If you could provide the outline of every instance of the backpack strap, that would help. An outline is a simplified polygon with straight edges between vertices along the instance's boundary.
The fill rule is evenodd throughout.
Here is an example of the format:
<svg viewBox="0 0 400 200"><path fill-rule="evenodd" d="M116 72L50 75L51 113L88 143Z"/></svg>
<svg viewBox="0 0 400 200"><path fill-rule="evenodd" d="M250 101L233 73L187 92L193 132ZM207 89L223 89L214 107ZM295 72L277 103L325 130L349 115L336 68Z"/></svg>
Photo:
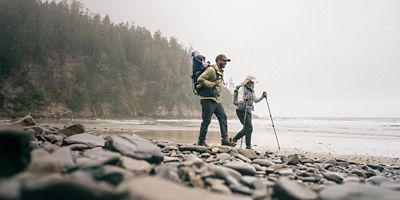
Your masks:
<svg viewBox="0 0 400 200"><path fill-rule="evenodd" d="M225 85L225 82L223 78L223 76L216 72L218 71L214 68L217 66L214 65L213 67L216 79L217 80L219 80L218 76L219 78L220 76L220 78L223 82Z"/></svg>

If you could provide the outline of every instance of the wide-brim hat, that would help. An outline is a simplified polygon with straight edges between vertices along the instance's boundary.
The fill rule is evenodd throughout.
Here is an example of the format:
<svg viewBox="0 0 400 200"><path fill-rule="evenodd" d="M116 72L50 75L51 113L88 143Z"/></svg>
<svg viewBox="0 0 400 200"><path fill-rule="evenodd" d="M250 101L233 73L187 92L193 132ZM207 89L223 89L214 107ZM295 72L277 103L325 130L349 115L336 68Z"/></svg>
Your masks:
<svg viewBox="0 0 400 200"><path fill-rule="evenodd" d="M245 82L247 83L248 82L259 83L256 81L256 77L253 75L249 75L247 76L246 77Z"/></svg>

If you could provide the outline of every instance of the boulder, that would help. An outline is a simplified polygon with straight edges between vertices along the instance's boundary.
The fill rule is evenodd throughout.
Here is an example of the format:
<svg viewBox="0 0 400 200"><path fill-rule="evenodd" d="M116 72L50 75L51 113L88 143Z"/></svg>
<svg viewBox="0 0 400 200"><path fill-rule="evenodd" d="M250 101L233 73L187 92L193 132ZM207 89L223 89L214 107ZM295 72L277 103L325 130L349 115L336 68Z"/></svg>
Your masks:
<svg viewBox="0 0 400 200"><path fill-rule="evenodd" d="M237 183L241 178L241 174L237 171L233 169L221 166L217 166L213 165L211 166L210 167L210 171L213 175L214 177L218 178L223 179L228 182ZM229 179L232 178L234 179Z"/></svg>
<svg viewBox="0 0 400 200"><path fill-rule="evenodd" d="M121 154L117 152L113 152L106 149L100 148L102 147L99 147L91 149L85 151L83 155L87 157L92 159L97 160L104 164L115 164L121 156Z"/></svg>
<svg viewBox="0 0 400 200"><path fill-rule="evenodd" d="M84 144L90 147L90 148L99 147L104 147L105 143L105 141L101 136L97 136L89 133L80 133L82 134L78 134L70 136L64 139L64 142L68 144Z"/></svg>
<svg viewBox="0 0 400 200"><path fill-rule="evenodd" d="M0 127L16 127L14 126L25 127L32 126L36 125L36 123L33 117L29 115L26 116L14 122L6 124L2 124Z"/></svg>
<svg viewBox="0 0 400 200"><path fill-rule="evenodd" d="M88 145L84 144L74 144L66 146L72 150L80 150L89 149L90 147Z"/></svg>
<svg viewBox="0 0 400 200"><path fill-rule="evenodd" d="M65 200L78 199L108 200L114 199L116 200L123 199L127 194L123 191L119 192L111 189L113 188L107 186L103 184L98 184L94 182L85 180L81 180L69 178L65 178L57 174L48 176L31 180L26 182L23 187L21 192L22 199L36 200L51 199Z"/></svg>
<svg viewBox="0 0 400 200"><path fill-rule="evenodd" d="M294 174L294 173L292 169L290 168L282 168L284 169L279 169L278 172L278 174L285 176L295 175Z"/></svg>
<svg viewBox="0 0 400 200"><path fill-rule="evenodd" d="M242 176L240 182L247 186L251 188L255 188L254 183L259 180L257 179L259 178L252 176Z"/></svg>
<svg viewBox="0 0 400 200"><path fill-rule="evenodd" d="M211 146L209 149L212 151L210 152L217 153L229 153L232 149L231 147L227 146Z"/></svg>
<svg viewBox="0 0 400 200"><path fill-rule="evenodd" d="M230 185L230 188L233 192L245 195L251 195L253 192L254 191L244 185L240 184L236 184L238 185Z"/></svg>
<svg viewBox="0 0 400 200"><path fill-rule="evenodd" d="M163 150L168 151L176 151L179 149L175 146L169 145L165 147L164 146Z"/></svg>
<svg viewBox="0 0 400 200"><path fill-rule="evenodd" d="M232 160L231 156L227 153L220 153L216 155L216 158L223 162L223 161Z"/></svg>
<svg viewBox="0 0 400 200"><path fill-rule="evenodd" d="M31 137L20 130L16 129L9 128L7 129L0 129L0 177L10 176L19 172L25 169L29 164L31 159L30 150L30 145Z"/></svg>
<svg viewBox="0 0 400 200"><path fill-rule="evenodd" d="M243 175L249 175L253 176L257 173L256 172L255 168L251 165L244 162L238 161L232 161L225 163L224 166L235 170L239 172Z"/></svg>
<svg viewBox="0 0 400 200"><path fill-rule="evenodd" d="M80 168L90 168L99 167L106 164L117 164L119 161L120 156L121 158L121 154L117 152L113 152L105 149L100 148L102 147L99 147L91 149L85 151L81 157L76 158L76 165Z"/></svg>
<svg viewBox="0 0 400 200"><path fill-rule="evenodd" d="M164 156L163 161L165 163L174 162L178 162L181 160L177 157Z"/></svg>
<svg viewBox="0 0 400 200"><path fill-rule="evenodd" d="M4 178L0 178L0 199L3 200L22 200L20 192L25 182L28 181L38 178L39 177L29 172L24 171L24 172L19 173L11 177Z"/></svg>
<svg viewBox="0 0 400 200"><path fill-rule="evenodd" d="M126 156L141 160L145 160L149 162L158 164L162 162L164 156L161 151L159 147L140 137L136 135L131 135L123 134L121 135L114 135L107 138L106 144L106 148L111 150L116 151Z"/></svg>
<svg viewBox="0 0 400 200"><path fill-rule="evenodd" d="M238 158L243 161L247 163L251 163L252 162L251 159L250 159L247 157L241 154L236 154L235 157Z"/></svg>
<svg viewBox="0 0 400 200"><path fill-rule="evenodd" d="M323 176L328 180L333 181L339 184L343 182L344 178L343 176L337 173L333 172L325 172L327 173L323 173Z"/></svg>
<svg viewBox="0 0 400 200"><path fill-rule="evenodd" d="M350 172L350 174L354 174L360 177L362 177L366 178L367 176L366 175L366 171L365 170L354 168L356 169L352 169Z"/></svg>
<svg viewBox="0 0 400 200"><path fill-rule="evenodd" d="M198 188L191 188L185 187L180 185L160 178L152 177L144 177L142 178L138 178L132 179L128 182L125 183L118 188L123 190L127 189L129 192L129 199L152 200L186 200L190 199L194 200L196 199L219 200L232 200L245 199L240 197L234 196L227 194L211 193L206 190Z"/></svg>
<svg viewBox="0 0 400 200"><path fill-rule="evenodd" d="M176 167L165 165L161 165L157 167L156 166L155 173L156 171L156 176L162 178L166 180L172 181L178 183L180 183L181 182L177 171L178 171Z"/></svg>
<svg viewBox="0 0 400 200"><path fill-rule="evenodd" d="M374 185L380 185L384 182L387 182L391 180L387 178L382 176L374 176L372 177L371 177L367 179L366 178L366 182Z"/></svg>
<svg viewBox="0 0 400 200"><path fill-rule="evenodd" d="M44 137L43 138L47 141L53 144L60 146L64 143L63 142L64 137L62 135L50 134L46 134L42 136Z"/></svg>
<svg viewBox="0 0 400 200"><path fill-rule="evenodd" d="M120 167L109 165L105 165L101 167L96 169L92 172L94 180L104 181L114 186L118 186L121 182L128 180L133 177L134 177L134 175L131 171L124 169Z"/></svg>
<svg viewBox="0 0 400 200"><path fill-rule="evenodd" d="M177 148L181 151L194 151L200 153L204 153L208 151L208 150L205 146L191 145L182 145Z"/></svg>
<svg viewBox="0 0 400 200"><path fill-rule="evenodd" d="M54 160L58 160L62 165L65 170L67 170L71 169L76 166L75 165L74 160L72 156L72 152L70 148L66 147L63 147L58 149L50 155Z"/></svg>
<svg viewBox="0 0 400 200"><path fill-rule="evenodd" d="M188 166L196 165L198 166L204 164L204 161L200 158L192 154L189 154L186 158L184 162L181 164Z"/></svg>
<svg viewBox="0 0 400 200"><path fill-rule="evenodd" d="M257 156L254 150L252 149L239 149L239 151L238 152L242 155L252 160L253 159L257 158Z"/></svg>
<svg viewBox="0 0 400 200"><path fill-rule="evenodd" d="M355 177L351 176L347 176L349 177L344 178L343 182L346 183L351 183L349 182L358 183L361 181L360 178Z"/></svg>
<svg viewBox="0 0 400 200"><path fill-rule="evenodd" d="M400 180L394 180L396 181L392 181L382 182L380 185L380 187L386 188L388 189L395 190L400 192Z"/></svg>
<svg viewBox="0 0 400 200"><path fill-rule="evenodd" d="M367 164L367 166L373 169L378 170L381 172L384 171L385 168L382 166L374 164Z"/></svg>
<svg viewBox="0 0 400 200"><path fill-rule="evenodd" d="M53 144L49 142L44 142L40 144L40 148L47 151L47 152L52 153L56 151L56 150L60 148L60 146Z"/></svg>
<svg viewBox="0 0 400 200"><path fill-rule="evenodd" d="M267 167L262 166L258 164L252 164L253 167L255 167L256 171L263 172L265 172L267 169Z"/></svg>
<svg viewBox="0 0 400 200"><path fill-rule="evenodd" d="M311 163L311 164L315 162L313 159L305 157L301 157L300 159L300 163L304 164L307 163Z"/></svg>
<svg viewBox="0 0 400 200"><path fill-rule="evenodd" d="M267 159L256 159L251 162L254 164L258 164L262 166L269 167L275 164L271 161Z"/></svg>
<svg viewBox="0 0 400 200"><path fill-rule="evenodd" d="M87 130L86 129L85 125L81 124L73 124L71 125L64 127L66 128L61 129L56 132L58 134L67 135L65 136L70 136L78 134L83 133Z"/></svg>
<svg viewBox="0 0 400 200"><path fill-rule="evenodd" d="M5 200L16 200L20 199L20 190L22 186L22 182L17 178L13 177L12 178L8 178L0 179L0 199Z"/></svg>
<svg viewBox="0 0 400 200"><path fill-rule="evenodd" d="M318 197L317 193L313 191L306 186L295 181L290 180L285 177L281 177L283 178L279 178L277 183L274 189L274 195L279 199L301 200L308 200L317 199Z"/></svg>
<svg viewBox="0 0 400 200"><path fill-rule="evenodd" d="M38 150L33 150L31 153L31 162L27 169L27 171L28 171L34 174L42 175L62 172L64 169L63 164L61 160L56 158L46 151L42 149L36 149Z"/></svg>
<svg viewBox="0 0 400 200"><path fill-rule="evenodd" d="M290 155L288 158L287 165L296 165L300 163L300 160L297 154L292 154L294 155Z"/></svg>
<svg viewBox="0 0 400 200"><path fill-rule="evenodd" d="M210 167L210 170L214 177L226 180L228 183L228 178L230 177L237 181L238 181L241 179L242 175L237 171L233 169L226 167L213 165L213 166Z"/></svg>
<svg viewBox="0 0 400 200"><path fill-rule="evenodd" d="M330 186L322 190L319 195L321 200L349 200L347 199L356 200L397 200L400 196L400 192L376 186L370 185L351 183L346 183L346 184L334 186Z"/></svg>
<svg viewBox="0 0 400 200"><path fill-rule="evenodd" d="M147 162L148 161L134 159L129 157L123 156L120 158L121 164L121 166L128 170L133 172L138 175L141 175L148 174L152 168L152 165Z"/></svg>
<svg viewBox="0 0 400 200"><path fill-rule="evenodd" d="M209 153L202 153L201 156L203 158L207 158L211 156L211 154Z"/></svg>
<svg viewBox="0 0 400 200"><path fill-rule="evenodd" d="M224 184L224 180L211 178L206 178L205 181L211 187L211 191L227 194L231 194L231 190Z"/></svg>

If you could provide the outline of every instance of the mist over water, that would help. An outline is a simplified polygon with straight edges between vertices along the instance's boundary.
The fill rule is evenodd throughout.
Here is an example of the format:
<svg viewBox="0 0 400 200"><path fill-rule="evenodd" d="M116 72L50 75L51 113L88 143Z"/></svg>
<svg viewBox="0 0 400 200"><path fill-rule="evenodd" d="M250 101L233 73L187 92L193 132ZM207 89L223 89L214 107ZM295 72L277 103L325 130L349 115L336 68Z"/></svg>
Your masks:
<svg viewBox="0 0 400 200"><path fill-rule="evenodd" d="M167 37L173 36L184 45L199 51L212 63L216 55L224 53L233 60L226 67L225 78L228 82L231 77L236 85L242 82L246 75L252 74L257 76L256 94L260 95L265 89L269 94L274 116L300 117L400 117L400 83L398 79L400 58L400 1L359 0L347 1L339 0L317 1L306 1L286 0L282 1L238 0L234 2L227 0L205 0L199 1L191 0L162 1L158 0L82 0L81 2L90 9L103 15L109 14L112 20L119 22L133 22L137 25L144 26L153 32L159 30ZM261 103L256 106L254 113L260 116L267 116L265 103Z"/></svg>

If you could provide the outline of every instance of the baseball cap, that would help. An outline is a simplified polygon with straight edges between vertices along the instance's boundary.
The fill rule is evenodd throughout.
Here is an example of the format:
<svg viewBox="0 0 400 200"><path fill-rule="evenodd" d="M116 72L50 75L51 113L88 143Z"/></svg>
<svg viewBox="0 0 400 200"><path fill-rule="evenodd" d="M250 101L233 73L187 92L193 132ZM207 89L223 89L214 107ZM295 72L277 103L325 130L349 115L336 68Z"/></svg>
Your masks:
<svg viewBox="0 0 400 200"><path fill-rule="evenodd" d="M220 54L216 57L215 61L217 62L219 60L223 60L229 62L232 60L228 58L227 58L225 54Z"/></svg>

